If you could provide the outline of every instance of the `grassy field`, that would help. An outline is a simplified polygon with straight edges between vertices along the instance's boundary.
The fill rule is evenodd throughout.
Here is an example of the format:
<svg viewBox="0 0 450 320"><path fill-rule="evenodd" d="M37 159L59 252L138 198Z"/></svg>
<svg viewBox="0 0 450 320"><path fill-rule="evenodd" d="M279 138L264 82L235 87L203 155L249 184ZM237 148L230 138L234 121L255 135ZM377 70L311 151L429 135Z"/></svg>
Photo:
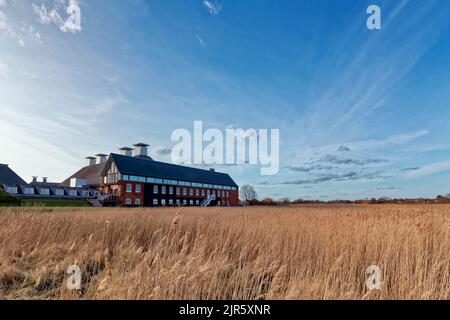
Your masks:
<svg viewBox="0 0 450 320"><path fill-rule="evenodd" d="M369 206L306 206L279 208L186 208L181 211L177 209L60 209L18 208L0 209L0 299L450 299L450 205L403 206L399 205ZM67 267L74 264L80 267L82 274L82 287L77 292L66 288ZM369 290L366 286L366 268L375 264L382 269L381 290Z"/></svg>

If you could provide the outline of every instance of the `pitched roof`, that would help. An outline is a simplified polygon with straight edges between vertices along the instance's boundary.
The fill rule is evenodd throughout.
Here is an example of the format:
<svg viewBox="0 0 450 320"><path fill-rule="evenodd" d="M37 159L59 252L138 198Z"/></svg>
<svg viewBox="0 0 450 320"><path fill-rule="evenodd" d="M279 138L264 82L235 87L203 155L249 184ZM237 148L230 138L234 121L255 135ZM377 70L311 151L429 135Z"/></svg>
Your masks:
<svg viewBox="0 0 450 320"><path fill-rule="evenodd" d="M101 184L101 175L103 170L105 166L105 164L95 164L97 165L87 166L81 169L77 172L65 180L61 183L61 187L62 186L70 187L70 180L73 178L86 179L88 185L92 185L95 186Z"/></svg>
<svg viewBox="0 0 450 320"><path fill-rule="evenodd" d="M121 174L156 178L163 179L184 181L209 184L237 187L238 186L228 174L216 172L212 172L208 170L199 169L155 161L148 160L125 156L117 154L111 154L109 161L114 161Z"/></svg>
<svg viewBox="0 0 450 320"><path fill-rule="evenodd" d="M8 165L4 164L0 164L0 184L12 185L27 184L24 180L13 171Z"/></svg>

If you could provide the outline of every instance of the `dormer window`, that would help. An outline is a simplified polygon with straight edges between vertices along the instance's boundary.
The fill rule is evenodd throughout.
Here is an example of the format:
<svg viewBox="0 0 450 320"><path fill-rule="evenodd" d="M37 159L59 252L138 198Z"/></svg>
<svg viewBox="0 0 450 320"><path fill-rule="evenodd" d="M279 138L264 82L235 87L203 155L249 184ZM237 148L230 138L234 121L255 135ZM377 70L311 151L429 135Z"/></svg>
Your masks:
<svg viewBox="0 0 450 320"><path fill-rule="evenodd" d="M35 194L34 188L24 188L24 194L33 195Z"/></svg>
<svg viewBox="0 0 450 320"><path fill-rule="evenodd" d="M17 194L18 192L18 188L16 187L7 187L6 190L7 193L13 194Z"/></svg>

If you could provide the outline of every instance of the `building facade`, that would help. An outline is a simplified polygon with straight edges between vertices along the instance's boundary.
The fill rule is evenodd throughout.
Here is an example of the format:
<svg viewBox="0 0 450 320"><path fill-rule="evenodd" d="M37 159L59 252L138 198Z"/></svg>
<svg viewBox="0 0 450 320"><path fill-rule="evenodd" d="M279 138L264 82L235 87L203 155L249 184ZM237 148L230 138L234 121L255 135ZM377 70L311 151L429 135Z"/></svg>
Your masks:
<svg viewBox="0 0 450 320"><path fill-rule="evenodd" d="M125 206L143 206L147 207L162 206L204 206L208 205L227 206L239 206L238 191L238 186L229 175L211 170L206 170L176 165L155 161L142 155L145 151L141 151L141 156L137 157L129 154L110 154L102 173L102 186L100 190L103 195L118 205ZM143 148L141 143L138 148Z"/></svg>

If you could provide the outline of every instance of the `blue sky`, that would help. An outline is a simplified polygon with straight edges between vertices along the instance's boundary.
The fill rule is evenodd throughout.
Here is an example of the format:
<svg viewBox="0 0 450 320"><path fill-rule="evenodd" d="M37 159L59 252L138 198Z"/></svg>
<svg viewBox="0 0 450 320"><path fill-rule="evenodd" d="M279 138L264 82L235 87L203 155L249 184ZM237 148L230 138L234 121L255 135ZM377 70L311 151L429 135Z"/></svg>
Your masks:
<svg viewBox="0 0 450 320"><path fill-rule="evenodd" d="M281 129L280 172L277 176L263 177L256 166L224 166L216 169L230 173L240 185L249 183L255 186L260 196L318 199L351 199L371 197L433 197L450 192L450 58L450 4L447 0L349 1L320 0L316 1L205 0L127 1L92 0L0 0L0 162L9 164L28 181L33 175L48 176L55 182L64 179L84 164L84 157L142 141L151 144L151 153L158 160L171 161L165 151L175 145L170 140L171 132L178 128L192 129L194 120L202 120L205 127L224 129L228 127ZM382 12L382 30L368 30L366 8L372 4L380 5ZM81 7L81 30L64 25L66 7L72 4Z"/></svg>

